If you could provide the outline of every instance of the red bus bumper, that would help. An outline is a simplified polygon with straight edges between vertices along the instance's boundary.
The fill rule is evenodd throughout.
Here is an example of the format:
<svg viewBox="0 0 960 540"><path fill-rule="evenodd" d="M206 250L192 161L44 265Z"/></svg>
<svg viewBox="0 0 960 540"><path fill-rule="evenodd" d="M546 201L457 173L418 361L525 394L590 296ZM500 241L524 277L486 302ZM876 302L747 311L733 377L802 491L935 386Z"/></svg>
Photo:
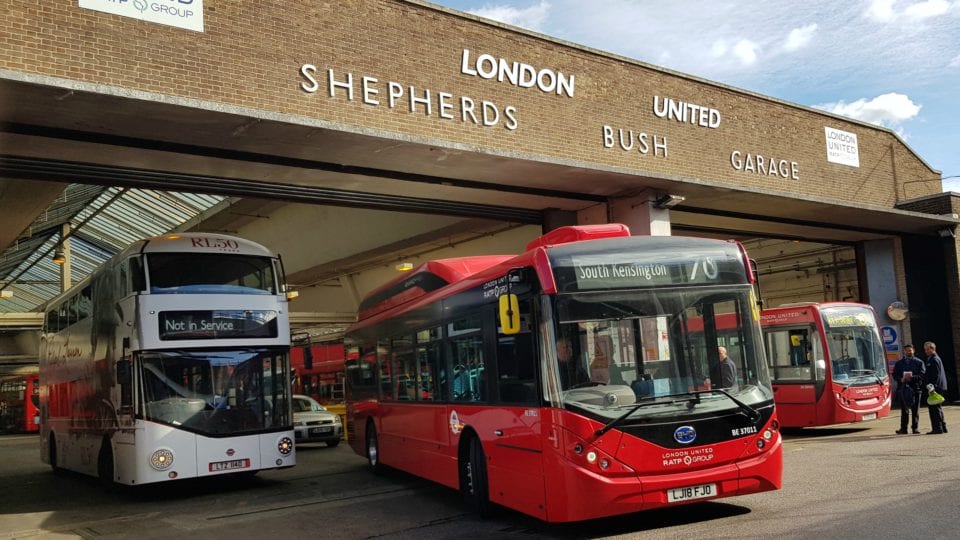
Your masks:
<svg viewBox="0 0 960 540"><path fill-rule="evenodd" d="M547 504L546 521L553 522L579 521L658 508L779 489L782 482L782 440L778 433L773 443L762 453L744 460L699 470L655 475L608 477L576 465L558 456L559 461L550 467L554 471L546 471ZM668 502L668 491L673 488L713 485L713 495L676 502Z"/></svg>

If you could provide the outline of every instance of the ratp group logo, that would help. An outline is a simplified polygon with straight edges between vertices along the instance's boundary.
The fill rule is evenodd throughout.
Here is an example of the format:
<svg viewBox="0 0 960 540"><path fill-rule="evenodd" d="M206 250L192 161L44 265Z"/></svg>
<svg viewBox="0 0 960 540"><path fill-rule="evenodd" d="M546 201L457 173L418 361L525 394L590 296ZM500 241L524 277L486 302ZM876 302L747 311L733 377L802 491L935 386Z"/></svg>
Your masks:
<svg viewBox="0 0 960 540"><path fill-rule="evenodd" d="M186 29L194 31L203 32L203 0L79 0L79 6L83 8Z"/></svg>
<svg viewBox="0 0 960 540"><path fill-rule="evenodd" d="M681 426L676 429L674 433L674 438L678 443L683 444L690 444L695 440L697 435L695 429L691 426Z"/></svg>

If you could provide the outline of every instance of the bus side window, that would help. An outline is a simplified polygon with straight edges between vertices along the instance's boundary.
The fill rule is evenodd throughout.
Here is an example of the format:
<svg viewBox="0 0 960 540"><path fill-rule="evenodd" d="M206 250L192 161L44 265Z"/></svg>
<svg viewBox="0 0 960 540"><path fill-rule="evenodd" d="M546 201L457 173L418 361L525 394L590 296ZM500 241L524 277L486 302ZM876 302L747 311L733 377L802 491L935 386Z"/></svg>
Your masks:
<svg viewBox="0 0 960 540"><path fill-rule="evenodd" d="M128 359L123 359L118 361L116 365L117 377L117 381L121 389L121 401L120 405L129 407L132 406L132 378L131 361ZM128 339L124 338L125 342Z"/></svg>
<svg viewBox="0 0 960 540"><path fill-rule="evenodd" d="M59 321L59 308L54 308L47 313L46 326L46 333L54 333L59 332L60 328Z"/></svg>
<svg viewBox="0 0 960 540"><path fill-rule="evenodd" d="M447 326L447 335L449 339L449 362L443 367L451 373L448 378L451 389L450 400L458 402L485 402L489 400L484 357L482 316L475 314L449 322Z"/></svg>
<svg viewBox="0 0 960 540"><path fill-rule="evenodd" d="M497 340L497 381L499 401L506 404L537 405L538 401L536 381L536 357L533 346L533 336L531 332L531 303L527 300L521 300L520 305L521 316L520 333L512 335L504 335L498 331Z"/></svg>
<svg viewBox="0 0 960 540"><path fill-rule="evenodd" d="M423 401L446 400L445 392L446 386L443 382L438 385L439 375L442 328L437 327L421 331L416 334L416 371L418 392L415 394L418 400Z"/></svg>
<svg viewBox="0 0 960 540"><path fill-rule="evenodd" d="M146 287L146 282L143 265L142 258L138 256L130 258L129 261L130 271L129 269L130 289L134 292L138 292L145 291Z"/></svg>

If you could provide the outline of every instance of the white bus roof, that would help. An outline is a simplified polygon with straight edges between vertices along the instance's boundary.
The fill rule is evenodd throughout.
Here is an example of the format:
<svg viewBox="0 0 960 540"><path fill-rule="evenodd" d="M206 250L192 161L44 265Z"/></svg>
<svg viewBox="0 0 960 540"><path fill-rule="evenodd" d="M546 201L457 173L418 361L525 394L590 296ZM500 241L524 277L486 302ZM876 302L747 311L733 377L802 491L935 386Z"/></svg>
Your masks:
<svg viewBox="0 0 960 540"><path fill-rule="evenodd" d="M184 232L164 235L143 240L131 246L135 252L152 253L169 252L192 253L219 253L266 256L270 257L274 255L265 247L255 242L238 237L216 233L204 233Z"/></svg>

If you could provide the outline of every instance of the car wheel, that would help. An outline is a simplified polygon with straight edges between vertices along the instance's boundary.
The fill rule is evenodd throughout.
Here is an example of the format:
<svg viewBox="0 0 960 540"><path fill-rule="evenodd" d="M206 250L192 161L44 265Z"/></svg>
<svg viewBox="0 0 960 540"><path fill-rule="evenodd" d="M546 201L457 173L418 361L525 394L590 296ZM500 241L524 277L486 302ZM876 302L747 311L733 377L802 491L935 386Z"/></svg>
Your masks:
<svg viewBox="0 0 960 540"><path fill-rule="evenodd" d="M338 446L341 441L340 439L335 439L331 440L326 443L328 447L334 447Z"/></svg>

